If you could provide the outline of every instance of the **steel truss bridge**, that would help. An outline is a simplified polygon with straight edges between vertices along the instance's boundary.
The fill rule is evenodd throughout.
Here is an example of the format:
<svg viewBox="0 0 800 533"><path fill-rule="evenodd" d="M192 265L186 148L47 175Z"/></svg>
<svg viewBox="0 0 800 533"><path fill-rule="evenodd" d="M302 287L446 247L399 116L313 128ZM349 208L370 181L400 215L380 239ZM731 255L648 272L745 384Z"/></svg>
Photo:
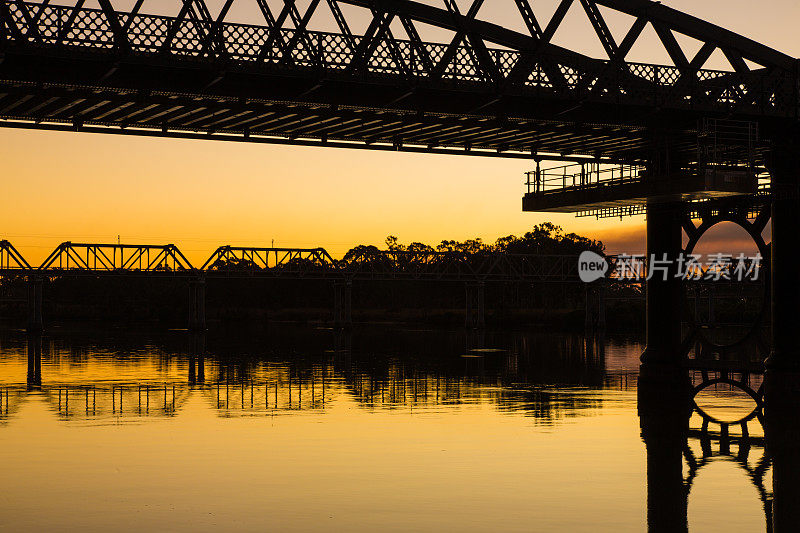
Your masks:
<svg viewBox="0 0 800 533"><path fill-rule="evenodd" d="M9 241L0 241L0 275L9 276L54 277L122 275L168 276L194 278L245 277L368 280L417 280L474 282L485 281L550 282L579 282L577 257L496 253L470 254L456 252L367 250L337 261L323 248L304 249L296 248L268 248L223 246L214 251L201 267L196 269L175 245L141 245L78 243L67 242L60 244L39 266L33 267Z"/></svg>
<svg viewBox="0 0 800 533"><path fill-rule="evenodd" d="M762 44L650 0L561 0L549 20L527 0L514 0L521 22L519 31L502 26L483 0L471 0L465 12L452 0L442 0L440 7L412 0L312 0L308 3L223 0L210 7L205 0L184 0L171 12L161 3L138 1L121 11L112 0L98 0L96 10L77 0L71 5L56 5L49 1L0 0L0 126L258 142L511 157L630 162L648 161L667 145L674 156L695 157L698 120L711 116L758 122L764 139L775 139L798 119L798 60ZM556 44L567 30L563 21L577 10L601 42L606 57L596 58ZM654 30L672 64L637 64L627 59L645 32ZM731 68L724 70L704 69L711 57L721 52ZM631 19L630 27L619 28L606 22L609 17ZM430 42L421 35L432 28L443 42ZM700 49L691 54L681 42L694 39ZM233 12L251 8L244 20L234 19Z"/></svg>
<svg viewBox="0 0 800 533"><path fill-rule="evenodd" d="M635 289L624 299L643 295L647 271L645 257L638 258L638 266L618 268L620 261L626 264L631 258L606 256L609 269L602 282L583 284L578 273L579 259L577 255L510 254L490 251L474 253L452 251L442 252L427 250L381 250L368 246L337 260L323 248L268 248L221 246L198 268L173 244L159 245L105 244L64 242L56 247L39 266L32 266L9 241L0 242L0 278L16 279L25 278L29 282L27 298L29 327L36 331L42 327L43 284L44 279L71 278L94 279L107 276L164 277L187 280L189 284L190 328L205 328L205 282L214 279L254 279L329 280L334 286L334 322L338 325L351 325L351 298L353 281L380 281L451 282L466 284L467 327L484 327L485 305L485 284L490 283L509 283L586 285L586 330L599 330L605 327L606 290L610 285ZM695 304L702 299L698 290L712 291L717 285L741 295L763 289L764 284L757 278L735 281L731 264L725 281L691 280ZM709 344L703 336L692 334L685 344L687 353L694 341ZM629 277L635 271L639 277ZM690 320L695 329L700 326ZM767 258L769 251L761 250Z"/></svg>
<svg viewBox="0 0 800 533"><path fill-rule="evenodd" d="M490 253L469 254L460 252L406 251L366 249L336 261L325 249L266 248L221 246L199 268L195 268L175 245L129 245L62 242L38 267L33 267L9 241L0 241L0 277L15 278L23 277L29 280L27 300L29 331L42 330L43 282L47 278L121 276L185 278L189 283L189 329L205 329L205 282L210 279L235 278L331 280L334 285L334 322L338 327L352 324L352 281L417 281L460 282L466 285L466 326L477 328L483 327L485 310L484 284L490 282L579 284L577 256L560 256ZM601 316L602 299L593 298L591 317Z"/></svg>

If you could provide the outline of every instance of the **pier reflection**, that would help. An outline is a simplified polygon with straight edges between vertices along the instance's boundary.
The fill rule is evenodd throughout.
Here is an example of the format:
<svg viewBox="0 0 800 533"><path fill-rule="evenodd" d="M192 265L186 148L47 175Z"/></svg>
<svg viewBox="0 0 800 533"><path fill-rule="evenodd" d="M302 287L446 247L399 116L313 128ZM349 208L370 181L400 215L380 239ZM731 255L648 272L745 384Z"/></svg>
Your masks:
<svg viewBox="0 0 800 533"><path fill-rule="evenodd" d="M779 372L764 374L748 368L736 370L727 365L716 371L708 363L701 369L689 369L682 380L670 379L639 381L638 406L642 438L647 452L647 490L648 530L652 532L690 531L689 510L693 487L708 465L719 462L732 463L741 469L758 494L764 516L764 532L797 531L800 515L797 504L800 499L800 421L797 416L800 405L800 375ZM721 409L720 414L707 411L698 400L698 394L711 387L739 389L739 406L743 398L751 398L756 407L733 414L724 401L711 408ZM720 519L725 514L720 508Z"/></svg>

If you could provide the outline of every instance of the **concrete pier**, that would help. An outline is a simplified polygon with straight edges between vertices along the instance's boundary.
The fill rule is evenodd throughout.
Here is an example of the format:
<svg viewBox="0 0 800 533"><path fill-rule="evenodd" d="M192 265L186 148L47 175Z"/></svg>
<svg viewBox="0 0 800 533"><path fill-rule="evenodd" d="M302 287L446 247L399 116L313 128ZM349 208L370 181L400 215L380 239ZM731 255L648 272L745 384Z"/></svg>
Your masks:
<svg viewBox="0 0 800 533"><path fill-rule="evenodd" d="M797 415L800 410L800 372L792 372L773 369L767 371L765 382L765 410L764 425L767 448L771 457L773 481L772 529L773 533L795 532L800 521L800 450L800 419Z"/></svg>
<svg viewBox="0 0 800 533"><path fill-rule="evenodd" d="M352 326L352 280L342 280L340 281L335 281L333 286L334 292L334 300L333 317L334 327L338 329L343 328L348 328Z"/></svg>
<svg viewBox="0 0 800 533"><path fill-rule="evenodd" d="M193 280L189 282L188 325L189 329L193 331L201 331L206 329L205 297L206 281L201 279L199 280Z"/></svg>
<svg viewBox="0 0 800 533"><path fill-rule="evenodd" d="M28 332L34 334L38 334L42 332L43 328L43 281L41 277L37 276L30 276L28 282L27 305L28 314L27 327Z"/></svg>
<svg viewBox="0 0 800 533"><path fill-rule="evenodd" d="M788 140L773 149L768 158L768 166L772 179L773 197L772 218L771 272L772 335L773 339L772 351L767 361L767 366L772 369L780 369L790 371L800 371L800 345L797 338L797 307L800 302L800 277L798 273L797 266L800 261L800 192L797 187L800 176L800 136L795 136L794 140Z"/></svg>
<svg viewBox="0 0 800 533"><path fill-rule="evenodd" d="M649 279L647 280L646 321L646 348L641 358L642 364L642 376L647 377L651 368L656 375L662 375L661 367L673 367L680 364L681 326L681 281L678 277L678 258L682 251L681 204L648 204L647 227L647 255Z"/></svg>
<svg viewBox="0 0 800 533"><path fill-rule="evenodd" d="M481 329L485 327L485 282L477 282L475 283L467 283L465 286L465 327L468 329Z"/></svg>

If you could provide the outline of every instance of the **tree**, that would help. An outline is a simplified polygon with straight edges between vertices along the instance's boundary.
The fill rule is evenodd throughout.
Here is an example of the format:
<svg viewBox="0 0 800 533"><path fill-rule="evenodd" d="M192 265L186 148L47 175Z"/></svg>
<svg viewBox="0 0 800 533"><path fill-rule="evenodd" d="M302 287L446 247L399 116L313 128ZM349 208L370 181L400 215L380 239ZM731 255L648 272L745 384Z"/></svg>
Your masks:
<svg viewBox="0 0 800 533"><path fill-rule="evenodd" d="M519 237L512 235L498 239L493 247L494 251L518 254L565 255L575 255L587 250L602 254L605 248L602 242L593 240L573 233L565 234L562 228L549 222L545 222L536 226L530 231Z"/></svg>
<svg viewBox="0 0 800 533"><path fill-rule="evenodd" d="M380 251L376 246L372 245L357 245L346 253L343 258L343 262L348 262L361 257L365 257L374 256L380 253Z"/></svg>
<svg viewBox="0 0 800 533"><path fill-rule="evenodd" d="M412 242L406 249L406 251L420 254L429 253L436 251L432 247L426 244L417 242Z"/></svg>
<svg viewBox="0 0 800 533"><path fill-rule="evenodd" d="M484 243L480 237L475 239L469 239L463 242L459 242L454 240L444 240L437 246L437 250L441 252L458 252L468 254L474 254L491 250L491 248Z"/></svg>
<svg viewBox="0 0 800 533"><path fill-rule="evenodd" d="M389 251L402 251L406 248L403 245L399 244L398 239L396 236L391 235L386 237L385 243Z"/></svg>

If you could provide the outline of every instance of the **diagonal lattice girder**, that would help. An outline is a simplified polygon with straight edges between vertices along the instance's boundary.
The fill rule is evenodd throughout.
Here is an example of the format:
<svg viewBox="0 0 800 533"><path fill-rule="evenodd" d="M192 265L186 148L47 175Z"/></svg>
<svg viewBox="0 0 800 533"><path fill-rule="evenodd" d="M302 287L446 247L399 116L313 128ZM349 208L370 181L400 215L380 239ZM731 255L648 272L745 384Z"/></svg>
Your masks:
<svg viewBox="0 0 800 533"><path fill-rule="evenodd" d="M36 270L45 273L53 271L73 271L90 273L103 272L156 272L160 273L191 272L195 270L189 261L175 245L136 245L80 243L65 242L58 246Z"/></svg>
<svg viewBox="0 0 800 533"><path fill-rule="evenodd" d="M492 22L492 3L471 0L462 13L452 0L441 0L440 6L413 0L317 0L308 2L255 0L257 20L247 25L226 20L237 0L218 1L212 13L205 0L180 0L172 17L146 13L149 0L138 0L124 12L114 10L114 0L98 1L99 8L87 9L84 0L65 6L42 1L0 0L0 77L8 90L0 94L0 126L16 120L15 126L110 129L142 135L140 128L166 135L200 133L256 140L258 135L277 135L295 143L311 138L318 142L390 143L393 149L457 147L468 153L477 148L498 151L541 152L543 146L562 154L612 155L628 160L646 156L644 144L618 139L612 154L598 125L631 131L618 117L639 128L655 110L689 126L708 114L745 118L774 117L795 122L798 114L797 60L714 25L647 0L561 0L550 18L536 12L537 2L514 0L527 31L515 31ZM568 12L582 13L591 24L608 57L597 59L554 43ZM651 26L675 65L631 63L626 59L647 26ZM610 9L635 17L617 41L603 14ZM424 42L417 29L426 25L452 31L453 39L440 44ZM359 35L342 6L356 6L371 15L369 27ZM543 120L587 126L588 136L559 135L557 127L524 120ZM703 66L718 49L732 66L728 71L703 70ZM89 98L50 95L54 87L90 89ZM701 41L701 49L690 57L679 45L680 34ZM302 112L261 109L278 102L307 106ZM314 30L314 17L326 10L330 32ZM418 114L421 122L380 115L389 111ZM457 127L461 117L474 121L467 127ZM350 117L353 109L373 111Z"/></svg>
<svg viewBox="0 0 800 533"><path fill-rule="evenodd" d="M657 2L646 0L595 0L595 3L632 16L643 19L687 36L737 53L741 56L766 67L774 67L789 70L796 69L797 60L786 54L780 52L760 43L693 16L681 12Z"/></svg>
<svg viewBox="0 0 800 533"><path fill-rule="evenodd" d="M471 12L460 14L454 2L443 0L443 8L411 0L325 0L342 34L352 38L351 28L339 4L349 4L371 10L374 15L383 14L391 18L396 15L414 35L413 21L451 30L457 33L456 41L461 41L465 35L481 43L490 42L522 51L530 48L532 39L536 41L557 30L565 12L579 2L609 55L614 57L618 46L598 6L621 12L652 24L661 37L674 31L719 48L729 57L747 59L768 67L794 69L796 62L794 58L710 23L649 0L562 0L549 24L542 26L529 0L514 0L531 34L527 36L477 17L477 9L484 3L480 0L473 1ZM203 48L215 47L222 52L220 28L236 0L226 0L216 16L212 16L204 0L183 0L160 45L165 51L173 46L175 37L187 20L203 42ZM275 30L294 29L287 44L289 51L301 40L310 54L313 46L306 28L320 5L320 0L312 0L304 12L300 13L295 0L285 0L277 18L271 13L266 0L255 0L265 16L269 33L265 48L275 39ZM4 0L0 15L5 22L3 31L12 34L18 32L21 21L25 37L40 43L44 37L39 24L50 0L27 2L20 0ZM112 0L97 0L117 48L126 49L132 37L128 34L134 17L140 14L144 0L137 0L129 12L116 12ZM76 0L73 6L65 7L65 14L59 24L62 39L71 30L78 12L84 7L85 0ZM548 49L575 60L585 56L548 43ZM473 45L474 53L480 53L482 44ZM16 13L8 13L9 6L16 7ZM447 54L453 54L452 42ZM677 58L674 49L670 55ZM673 43L664 42L669 48Z"/></svg>

